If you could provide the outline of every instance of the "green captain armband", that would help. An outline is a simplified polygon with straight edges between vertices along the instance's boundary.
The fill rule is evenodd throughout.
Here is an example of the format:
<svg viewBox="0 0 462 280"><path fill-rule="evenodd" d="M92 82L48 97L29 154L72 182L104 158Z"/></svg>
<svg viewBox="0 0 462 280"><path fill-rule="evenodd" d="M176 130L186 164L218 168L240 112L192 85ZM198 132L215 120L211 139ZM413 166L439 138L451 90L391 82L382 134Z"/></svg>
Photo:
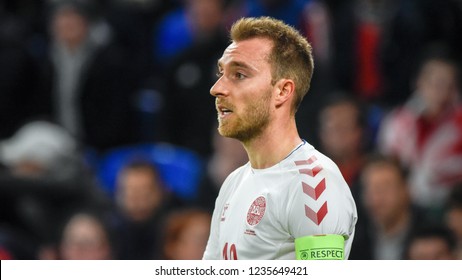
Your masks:
<svg viewBox="0 0 462 280"><path fill-rule="evenodd" d="M300 237L295 239L295 244L296 260L344 260L344 238L342 235L328 234L326 235L317 235Z"/></svg>

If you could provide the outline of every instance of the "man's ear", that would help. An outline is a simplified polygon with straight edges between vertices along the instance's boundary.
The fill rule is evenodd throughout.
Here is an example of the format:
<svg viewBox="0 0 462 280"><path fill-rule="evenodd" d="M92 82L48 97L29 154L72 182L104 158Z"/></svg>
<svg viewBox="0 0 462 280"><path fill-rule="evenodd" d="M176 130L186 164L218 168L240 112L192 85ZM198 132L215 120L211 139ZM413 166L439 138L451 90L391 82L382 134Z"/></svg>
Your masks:
<svg viewBox="0 0 462 280"><path fill-rule="evenodd" d="M295 93L295 83L290 79L280 79L276 84L276 88L277 90L275 100L276 106L279 107L285 103L289 100L292 100L292 97Z"/></svg>

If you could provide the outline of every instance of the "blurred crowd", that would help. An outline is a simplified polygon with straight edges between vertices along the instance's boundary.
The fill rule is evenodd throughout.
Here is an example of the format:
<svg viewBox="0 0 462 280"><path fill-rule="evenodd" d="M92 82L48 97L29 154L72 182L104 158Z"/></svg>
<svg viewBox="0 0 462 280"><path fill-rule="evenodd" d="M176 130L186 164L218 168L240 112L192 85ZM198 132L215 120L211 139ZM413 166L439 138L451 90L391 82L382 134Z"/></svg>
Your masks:
<svg viewBox="0 0 462 280"><path fill-rule="evenodd" d="M337 163L356 200L359 217L350 259L462 259L462 105L461 100L462 26L462 1L456 0L49 0L40 1L3 0L0 4L0 259L201 259L207 241L214 202L223 181L230 172L248 160L240 142L217 135L214 99L208 93L216 78L216 62L229 42L226 32L235 20L244 16L272 16L293 25L305 35L314 48L315 69L311 88L296 115L300 135Z"/></svg>

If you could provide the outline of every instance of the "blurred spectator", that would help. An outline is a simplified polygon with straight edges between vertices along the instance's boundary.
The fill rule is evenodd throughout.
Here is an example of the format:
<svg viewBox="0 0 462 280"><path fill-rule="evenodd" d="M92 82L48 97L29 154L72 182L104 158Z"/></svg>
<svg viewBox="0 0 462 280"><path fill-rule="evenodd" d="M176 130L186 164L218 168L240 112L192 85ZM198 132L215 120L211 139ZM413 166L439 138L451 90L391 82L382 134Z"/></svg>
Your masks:
<svg viewBox="0 0 462 280"><path fill-rule="evenodd" d="M50 24L51 40L48 55L41 60L42 67L40 92L36 105L42 108L42 112L51 115L52 119L64 127L81 142L85 145L101 150L134 141L134 126L132 122L132 105L131 94L136 90L137 80L133 67L125 50L113 42L110 26L98 16L98 12L92 1L84 0L62 0L56 2L50 9Z"/></svg>
<svg viewBox="0 0 462 280"><path fill-rule="evenodd" d="M433 41L442 41L449 44L455 49L460 49L462 40L453 34L460 34L462 26L462 7L452 0L441 1L423 0L419 1L411 0L361 0L349 1L327 0L332 11L334 26L333 33L334 41L333 56L335 76L334 81L338 83L338 87L358 93L362 100L377 103L386 107L399 105L408 98L412 90L409 86L413 64L417 61L417 56L424 46Z"/></svg>
<svg viewBox="0 0 462 280"><path fill-rule="evenodd" d="M97 215L83 212L79 212L70 217L64 228L59 249L61 259L68 260L108 260L113 259L114 254L111 237L110 238L111 232L105 221Z"/></svg>
<svg viewBox="0 0 462 280"><path fill-rule="evenodd" d="M197 199L198 205L212 212L214 208L216 199L220 189L224 181L230 173L247 162L248 158L244 148L240 142L232 138L224 137L219 134L217 129L214 129L212 137L213 141L213 152L207 163L207 168L206 173L200 186L199 194Z"/></svg>
<svg viewBox="0 0 462 280"><path fill-rule="evenodd" d="M159 242L161 227L160 222L164 214L165 208L168 204L167 197L165 193L164 187L158 172L152 164L141 162L133 162L124 167L119 173L116 192L117 206L119 214L118 229L120 236L119 247L120 258L130 260L153 259L158 259L161 251Z"/></svg>
<svg viewBox="0 0 462 280"><path fill-rule="evenodd" d="M56 239L59 231L58 225L74 207L82 207L82 205L92 205L96 207L105 207L107 203L106 197L93 183L93 178L83 167L75 139L70 136L68 132L59 126L45 121L34 121L23 126L9 139L0 142L0 162L4 164L6 168L0 175L0 205L1 211L0 220L25 231L38 243L47 242Z"/></svg>
<svg viewBox="0 0 462 280"><path fill-rule="evenodd" d="M459 69L457 64L448 53L448 50L440 46L432 46L424 55L417 74L415 84L415 90L411 98L402 106L392 111L385 119L380 130L378 146L383 153L396 157L411 170L410 178L412 200L430 210L440 212L451 186L462 179L462 106L460 102Z"/></svg>
<svg viewBox="0 0 462 280"><path fill-rule="evenodd" d="M134 163L127 166L119 173L117 187L117 201L126 216L136 222L141 222L150 218L159 208L162 202L163 185L156 169L150 164L138 163Z"/></svg>
<svg viewBox="0 0 462 280"><path fill-rule="evenodd" d="M447 227L453 232L456 239L457 246L456 251L456 257L462 261L462 182L453 187L450 193L446 204L445 215L445 219Z"/></svg>
<svg viewBox="0 0 462 280"><path fill-rule="evenodd" d="M201 0L197 1L188 1L191 15L196 23L190 27L194 29L194 41L173 59L164 76L166 83L164 91L167 112L165 121L165 125L169 132L167 141L193 150L206 159L211 153L212 145L210 135L212 126L216 123L216 113L214 99L209 95L210 88L216 80L217 62L229 42L225 34L220 20L224 13L223 0Z"/></svg>
<svg viewBox="0 0 462 280"><path fill-rule="evenodd" d="M224 0L182 0L182 5L178 8L166 14L156 25L154 32L154 51L153 55L158 67L165 68L174 57L194 44L194 42L203 40L203 37L207 37L216 32L216 26L221 24L223 19Z"/></svg>
<svg viewBox="0 0 462 280"><path fill-rule="evenodd" d="M412 205L406 181L406 176L405 172L397 162L389 158L379 155L373 155L365 165L361 175L362 191L361 189L362 200L358 201L358 205L364 208L365 215L359 220L356 229L355 241L350 255L350 259L374 259L378 260L393 259L402 259L404 256L405 245L411 233L425 223L425 219L420 209Z"/></svg>
<svg viewBox="0 0 462 280"><path fill-rule="evenodd" d="M406 259L413 260L452 260L456 259L455 253L455 241L451 231L444 227L436 226L428 226L418 231L412 235L406 250Z"/></svg>
<svg viewBox="0 0 462 280"><path fill-rule="evenodd" d="M11 138L5 140L0 143L0 158L3 164L5 164L13 174L26 177L65 178L76 172L78 165L78 148L75 139L65 130L61 127L52 123L45 121L33 121L22 126Z"/></svg>
<svg viewBox="0 0 462 280"><path fill-rule="evenodd" d="M365 112L359 102L352 98L345 95L338 95L330 99L322 109L319 116L319 137L322 150L327 155L338 165L343 176L350 187L356 199L358 199L359 177L366 158L366 154L368 145L367 138L368 134L365 116Z"/></svg>
<svg viewBox="0 0 462 280"><path fill-rule="evenodd" d="M390 24L397 15L401 1L375 0L357 0L353 1L327 1L336 3L330 5L334 22L333 27L333 37L334 42L333 55L335 77L334 82L338 83L337 86L355 93L359 99L365 102L378 101L379 97L384 93L387 83L384 76L381 58L381 52L383 47L388 41L388 29ZM409 32L413 25L404 27L402 32Z"/></svg>
<svg viewBox="0 0 462 280"><path fill-rule="evenodd" d="M211 218L211 214L207 211L196 209L184 209L171 212L167 217L164 229L163 258L169 260L201 260L206 247L210 229Z"/></svg>
<svg viewBox="0 0 462 280"><path fill-rule="evenodd" d="M137 77L137 84L136 89L132 98L134 109L134 113L133 120L135 124L134 128L135 138L140 142L156 142L163 139L166 132L163 123L162 116L165 112L165 102L161 92L162 80L159 76L164 70L157 61L154 61L153 53L153 49L156 42L153 38L154 27L161 19L166 14L178 6L180 1L150 0L107 0L107 19L114 31L114 40L121 45L129 52L130 61L134 66L131 70L131 75Z"/></svg>

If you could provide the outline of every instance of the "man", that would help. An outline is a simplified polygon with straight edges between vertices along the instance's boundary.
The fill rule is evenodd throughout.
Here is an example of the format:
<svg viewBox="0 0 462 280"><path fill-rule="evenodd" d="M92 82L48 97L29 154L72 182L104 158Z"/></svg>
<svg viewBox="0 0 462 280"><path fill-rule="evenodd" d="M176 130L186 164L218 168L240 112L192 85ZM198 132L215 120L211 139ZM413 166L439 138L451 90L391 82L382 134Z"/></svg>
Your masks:
<svg viewBox="0 0 462 280"><path fill-rule="evenodd" d="M219 123L218 130L222 136L238 139L243 144L250 161L235 171L225 180L215 204L209 240L203 259L347 259L354 236L354 229L357 218L356 207L350 191L337 166L329 159L299 137L295 120L295 113L303 97L308 90L313 70L313 63L310 45L296 30L280 21L266 17L241 19L231 27L231 42L218 63L218 80L211 89L211 94L215 97Z"/></svg>
<svg viewBox="0 0 462 280"><path fill-rule="evenodd" d="M321 151L334 161L338 166L343 176L355 196L356 189L358 184L360 172L364 164L367 150L367 128L365 112L362 107L361 103L353 97L346 95L339 94L332 97L321 110L319 116L319 136Z"/></svg>
<svg viewBox="0 0 462 280"><path fill-rule="evenodd" d="M118 214L117 225L120 246L119 251L119 258L128 260L157 259L160 257L161 248L159 244L161 228L160 223L169 204L169 200L164 190L163 181L155 166L148 162L135 160L129 163L120 170L117 176L116 198Z"/></svg>
<svg viewBox="0 0 462 280"><path fill-rule="evenodd" d="M135 141L136 126L134 125L134 112L132 106L132 93L136 91L139 78L133 75L135 66L131 62L129 53L117 43L109 25L98 13L94 1L60 0L50 6L49 19L50 40L47 50L47 54L39 58L40 67L39 84L33 101L36 106L34 116L49 118L65 128L85 147L93 148L100 152Z"/></svg>
<svg viewBox="0 0 462 280"><path fill-rule="evenodd" d="M355 241L352 247L352 251L350 255L350 259L396 260L403 259L406 243L409 239L412 233L431 221L420 207L416 206L411 199L410 192L407 181L408 177L407 171L396 159L378 154L371 154L364 164L360 177L360 194L361 198L359 206L360 212L364 214L356 226L355 235Z"/></svg>

